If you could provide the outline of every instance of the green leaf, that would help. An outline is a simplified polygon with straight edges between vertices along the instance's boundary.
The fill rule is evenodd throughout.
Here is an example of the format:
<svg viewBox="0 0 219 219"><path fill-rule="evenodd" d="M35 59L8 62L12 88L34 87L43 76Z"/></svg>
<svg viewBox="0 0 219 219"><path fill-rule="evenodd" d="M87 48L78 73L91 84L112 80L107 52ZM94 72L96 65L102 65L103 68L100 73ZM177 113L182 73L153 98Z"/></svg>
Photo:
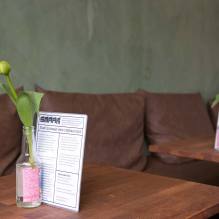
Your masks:
<svg viewBox="0 0 219 219"><path fill-rule="evenodd" d="M35 108L34 110L34 104L32 100L32 99L28 93L24 92L20 92L20 93L17 99L16 104L17 111L21 121L22 121L23 125L28 127L33 125L33 120Z"/></svg>
<svg viewBox="0 0 219 219"><path fill-rule="evenodd" d="M217 94L211 106L212 107L214 107L218 102L219 104L219 94Z"/></svg>
<svg viewBox="0 0 219 219"><path fill-rule="evenodd" d="M34 113L38 113L39 111L41 100L44 94L39 92L28 91L24 92L26 93L31 97L33 104L34 109Z"/></svg>

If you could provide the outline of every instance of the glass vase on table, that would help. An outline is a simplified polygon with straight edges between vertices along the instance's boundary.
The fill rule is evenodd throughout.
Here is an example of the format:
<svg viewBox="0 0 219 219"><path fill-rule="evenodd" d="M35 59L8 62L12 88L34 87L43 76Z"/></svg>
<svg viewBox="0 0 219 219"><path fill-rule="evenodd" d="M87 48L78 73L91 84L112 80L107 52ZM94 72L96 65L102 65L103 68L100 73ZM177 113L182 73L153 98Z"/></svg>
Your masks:
<svg viewBox="0 0 219 219"><path fill-rule="evenodd" d="M30 208L37 207L41 205L41 185L40 168L40 164L39 160L37 156L36 150L35 131L34 126L26 127L24 125L23 130L22 145L21 154L17 161L16 166L16 202L18 207Z"/></svg>

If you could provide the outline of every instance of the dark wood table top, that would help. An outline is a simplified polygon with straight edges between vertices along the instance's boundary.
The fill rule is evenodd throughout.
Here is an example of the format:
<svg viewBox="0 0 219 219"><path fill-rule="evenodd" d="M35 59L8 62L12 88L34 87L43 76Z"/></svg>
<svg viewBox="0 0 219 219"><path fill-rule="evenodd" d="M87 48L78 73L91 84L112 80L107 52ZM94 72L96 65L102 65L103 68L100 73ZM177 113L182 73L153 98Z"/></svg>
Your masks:
<svg viewBox="0 0 219 219"><path fill-rule="evenodd" d="M48 206L44 204L38 208L30 209L17 208L15 202L15 175L0 177L0 219L80 219L84 218L89 219L103 219L112 218L117 219L148 218L159 219L172 218L176 219L193 218L206 218L219 212L219 188L212 186L154 175L110 167L92 165L88 165L84 169L83 181L82 186L80 212L77 213L62 209Z"/></svg>
<svg viewBox="0 0 219 219"><path fill-rule="evenodd" d="M150 145L149 147L149 151L152 152L157 152L165 154L173 155L181 157L191 158L200 160L204 160L214 162L219 162L219 151L214 149L214 147L215 137L211 136L209 137L195 138L191 139L183 140L167 143Z"/></svg>

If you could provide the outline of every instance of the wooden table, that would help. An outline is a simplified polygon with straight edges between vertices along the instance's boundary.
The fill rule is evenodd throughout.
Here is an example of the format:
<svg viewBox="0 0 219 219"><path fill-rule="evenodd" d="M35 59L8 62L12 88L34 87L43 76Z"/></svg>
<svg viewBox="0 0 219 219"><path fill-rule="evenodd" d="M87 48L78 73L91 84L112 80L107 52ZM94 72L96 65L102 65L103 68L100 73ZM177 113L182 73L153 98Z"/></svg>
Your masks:
<svg viewBox="0 0 219 219"><path fill-rule="evenodd" d="M172 218L176 219L193 218L206 218L219 212L219 188L211 186L175 179L137 172L108 167L92 165L89 165L84 168L84 173L82 187L80 212L77 213L66 210L43 205L38 208L28 209L17 208L15 204L15 176L0 177L0 219L79 219L83 218L90 219L103 219L112 218L117 219L148 218L159 219Z"/></svg>
<svg viewBox="0 0 219 219"><path fill-rule="evenodd" d="M182 140L169 143L165 143L156 145L157 144L151 145L149 147L149 151L152 152L156 152L166 154L173 155L181 157L190 158L201 160L204 160L214 162L218 162L219 164L219 151L214 149L214 147L215 137L211 136L210 137L196 138L186 140Z"/></svg>

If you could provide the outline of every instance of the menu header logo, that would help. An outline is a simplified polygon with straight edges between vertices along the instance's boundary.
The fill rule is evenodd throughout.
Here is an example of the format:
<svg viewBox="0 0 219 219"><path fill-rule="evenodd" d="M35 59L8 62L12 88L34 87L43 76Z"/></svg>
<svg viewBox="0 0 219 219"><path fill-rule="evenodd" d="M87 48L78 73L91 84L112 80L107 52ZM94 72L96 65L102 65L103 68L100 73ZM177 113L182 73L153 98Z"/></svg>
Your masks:
<svg viewBox="0 0 219 219"><path fill-rule="evenodd" d="M43 123L51 123L60 124L60 117L45 116L41 116L40 118L40 122Z"/></svg>

